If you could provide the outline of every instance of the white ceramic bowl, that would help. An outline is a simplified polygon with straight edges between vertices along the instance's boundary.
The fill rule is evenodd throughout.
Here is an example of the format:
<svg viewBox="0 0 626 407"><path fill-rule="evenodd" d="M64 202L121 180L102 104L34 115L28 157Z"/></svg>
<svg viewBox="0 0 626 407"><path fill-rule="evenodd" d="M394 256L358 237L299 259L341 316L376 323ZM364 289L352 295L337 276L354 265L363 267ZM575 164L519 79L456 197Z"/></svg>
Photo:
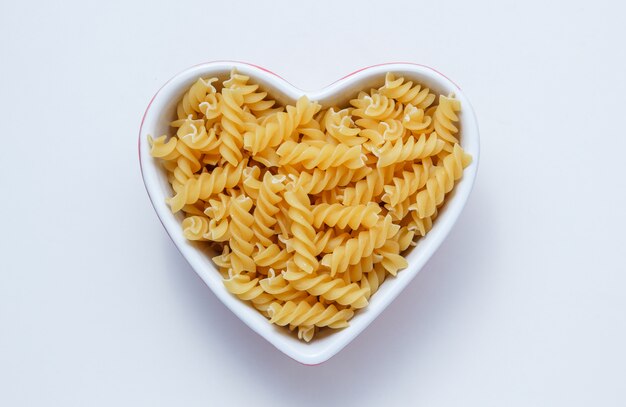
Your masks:
<svg viewBox="0 0 626 407"><path fill-rule="evenodd" d="M479 155L479 133L476 119L470 103L458 86L442 74L426 66L407 63L380 64L359 70L318 91L306 92L295 87L274 73L250 64L231 61L218 61L194 66L178 74L167 82L156 94L148 106L141 125L139 137L139 156L142 173L147 192L158 216L175 245L193 268L220 300L247 325L281 351L303 364L318 364L327 360L337 353L365 329L402 291L416 275L445 239L459 216L470 194L477 170ZM337 105L343 106L360 91L382 86L386 72L392 72L427 86L439 94L454 93L463 106L460 116L461 142L464 149L473 156L473 162L465 171L462 179L453 190L430 232L406 256L409 266L395 278L389 277L372 297L368 306L357 312L347 328L340 330L327 330L309 343L301 342L285 328L273 325L253 308L228 292L223 285L221 277L206 252L199 250L197 244L184 239L181 226L182 214L173 215L164 201L172 192L159 162L150 156L147 135L158 136L170 133L169 122L174 118L177 103L188 88L200 77L216 76L222 79L227 77L232 68L243 74L248 75L281 103L293 103L303 94L325 106Z"/></svg>

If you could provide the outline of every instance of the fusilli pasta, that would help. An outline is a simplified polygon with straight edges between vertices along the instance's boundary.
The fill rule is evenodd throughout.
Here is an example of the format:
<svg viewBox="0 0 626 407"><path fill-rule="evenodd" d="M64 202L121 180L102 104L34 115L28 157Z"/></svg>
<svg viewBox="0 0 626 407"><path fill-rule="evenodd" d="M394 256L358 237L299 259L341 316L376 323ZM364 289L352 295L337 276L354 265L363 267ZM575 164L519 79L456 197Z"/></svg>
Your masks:
<svg viewBox="0 0 626 407"><path fill-rule="evenodd" d="M302 340L311 341L319 329L346 327L356 311L365 307L389 275L394 276L408 264L403 254L432 228L440 207L472 159L459 145L459 123L460 102L451 95L436 95L421 84L388 73L381 88L361 92L346 106L325 107L303 96L292 105L280 106L246 75L233 71L227 79L201 78L195 81L177 104L172 134L148 139L152 156L161 160L173 193L167 201L173 213L181 211L183 236L199 245L213 245L220 252L212 258L229 292L254 307L272 323L286 327Z"/></svg>

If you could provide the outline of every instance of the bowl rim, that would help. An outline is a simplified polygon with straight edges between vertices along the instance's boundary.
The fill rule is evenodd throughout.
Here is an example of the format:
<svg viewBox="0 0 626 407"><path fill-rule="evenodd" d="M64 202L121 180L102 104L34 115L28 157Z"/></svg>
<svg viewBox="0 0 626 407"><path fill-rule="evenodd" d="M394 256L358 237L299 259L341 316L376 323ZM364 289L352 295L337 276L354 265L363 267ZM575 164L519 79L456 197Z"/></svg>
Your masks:
<svg viewBox="0 0 626 407"><path fill-rule="evenodd" d="M392 62L368 66L357 70L316 91L305 91L295 86L277 74L265 68L251 63L228 60L220 60L194 65L178 73L164 83L151 99L144 113L139 129L138 148L139 162L143 183L151 203L162 225L178 250L204 282L226 307L254 331L286 355L305 365L316 365L328 360L339 352L370 325L409 284L439 247L451 230L463 209L473 187L478 168L480 152L478 123L473 108L461 88L445 75L428 66L410 62ZM409 72L414 76L424 78L427 86L438 86L454 93L461 103L460 125L462 129L461 145L473 158L472 164L465 169L462 179L455 185L454 196L447 201L445 211L435 222L432 229L420 242L420 251L414 255L415 259L392 280L386 279L379 292L373 295L368 306L355 315L349 327L336 331L319 341L308 344L295 339L281 327L276 327L249 305L228 292L222 284L216 284L215 275L220 276L215 267L209 271L199 257L200 253L184 238L179 222L164 203L164 195L155 196L160 182L158 164L149 154L147 142L148 129L156 127L165 105L172 102L173 94L179 94L187 89L192 81L203 75L225 74L234 68L293 100L304 94L313 100L324 100L348 90L355 91L362 90L356 84L389 72Z"/></svg>

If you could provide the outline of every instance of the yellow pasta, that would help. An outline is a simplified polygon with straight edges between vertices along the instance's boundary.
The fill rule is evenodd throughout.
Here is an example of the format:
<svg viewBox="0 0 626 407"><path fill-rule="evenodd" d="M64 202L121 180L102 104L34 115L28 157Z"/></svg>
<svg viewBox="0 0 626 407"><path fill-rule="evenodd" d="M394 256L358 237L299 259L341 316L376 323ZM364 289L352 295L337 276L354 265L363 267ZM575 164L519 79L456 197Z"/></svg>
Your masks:
<svg viewBox="0 0 626 407"><path fill-rule="evenodd" d="M394 73L387 73L385 79L385 85L380 89L380 93L401 103L411 105L420 109L425 109L433 103L436 97L429 89L421 86L410 81L405 82L404 77L395 78Z"/></svg>
<svg viewBox="0 0 626 407"><path fill-rule="evenodd" d="M456 99L447 97L442 95L439 99L439 104L436 108L434 114L434 127L439 137L449 143L458 144L458 140L455 136L458 131L458 129L454 123L458 121L458 117L456 113L461 110L460 102Z"/></svg>
<svg viewBox="0 0 626 407"><path fill-rule="evenodd" d="M177 212L186 204L192 204L200 200L205 200L218 193L223 191L224 189L233 188L240 183L243 170L246 164L245 160L238 163L236 167L228 164L223 167L217 167L211 172L204 172L194 178L187 180L182 189L168 201L173 212Z"/></svg>
<svg viewBox="0 0 626 407"><path fill-rule="evenodd" d="M231 256L232 269L236 275L243 271L256 272L256 264L251 257L254 250L254 245L252 241L254 234L252 227L254 223L254 219L253 215L249 213L252 207L253 202L250 198L242 195L232 201L230 210L231 212L231 220L229 230L230 234L229 245L232 251Z"/></svg>
<svg viewBox="0 0 626 407"><path fill-rule="evenodd" d="M312 305L306 301L293 302L289 301L282 305L277 302L270 304L268 311L270 318L270 322L284 326L290 324L297 326L307 326L314 325L319 327L323 327L327 326L336 329L346 327L349 319L353 316L354 311L349 309L338 310L335 305L325 306L318 301Z"/></svg>
<svg viewBox="0 0 626 407"><path fill-rule="evenodd" d="M317 103L311 102L304 96L297 101L296 106L288 106L286 112L279 112L275 114L267 116L260 126L253 123L249 126L250 130L244 136L244 147L254 155L264 150L269 147L274 147L291 138L298 127L306 124L311 121L314 114L318 112L321 106Z"/></svg>
<svg viewBox="0 0 626 407"><path fill-rule="evenodd" d="M439 139L437 133L433 133L428 136L423 134L417 139L411 136L407 141L399 140L395 142L387 142L379 149L373 152L378 158L377 167L385 167L400 162L414 161L436 155L442 151L445 143Z"/></svg>
<svg viewBox="0 0 626 407"><path fill-rule="evenodd" d="M191 115L194 119L201 111L200 104L206 100L207 95L214 94L216 90L212 83L217 82L217 78L213 78L207 79L199 78L184 95L177 108L177 113L178 119L185 119Z"/></svg>
<svg viewBox="0 0 626 407"><path fill-rule="evenodd" d="M315 236L315 231L313 225L313 216L308 195L301 189L296 189L285 192L284 197L286 202L289 206L288 212L291 223L291 235L293 236L290 243L295 252L294 257L294 261L304 272L311 273L318 268L319 263L315 256L315 246L314 242Z"/></svg>
<svg viewBox="0 0 626 407"><path fill-rule="evenodd" d="M319 228L324 224L332 227L336 226L343 229L348 226L352 229L357 229L360 227L372 227L378 219L378 215L381 211L380 206L371 202L366 205L345 206L338 203L331 204L323 203L315 206L312 211L313 217L313 226Z"/></svg>
<svg viewBox="0 0 626 407"><path fill-rule="evenodd" d="M195 215L197 216L191 216L184 219L182 224L184 237L190 240L204 241L209 240L206 236L209 234L209 219L205 217Z"/></svg>
<svg viewBox="0 0 626 407"><path fill-rule="evenodd" d="M247 76L233 70L227 79L198 78L178 102L172 134L149 138L150 154L162 162L173 193L167 201L173 213L183 211L182 232L188 240L218 248L219 253L212 258L227 290L256 309L272 323L286 327L301 340L310 342L320 329L340 329L348 325L355 312L365 307L386 279L408 266L404 253L430 230L446 197L472 160L458 143L460 103L453 95L437 95L420 84L388 72L381 87L361 92L346 106L323 106L303 96L292 105L281 106Z"/></svg>
<svg viewBox="0 0 626 407"><path fill-rule="evenodd" d="M274 234L273 227L277 221L274 216L280 209L276 206L282 199L281 193L285 188L284 181L286 177L273 175L269 172L265 172L260 188L254 211L254 222L252 228L256 238L265 248L272 244L272 238Z"/></svg>
<svg viewBox="0 0 626 407"><path fill-rule="evenodd" d="M274 296L265 292L259 284L259 279L257 278L252 279L249 275L239 274L234 275L230 273L228 278L224 279L224 284L227 290L242 300L246 301L250 301L253 306L260 311L267 312L272 303L276 301Z"/></svg>
<svg viewBox="0 0 626 407"><path fill-rule="evenodd" d="M321 264L331 269L331 275L335 275L338 272L345 272L348 268L348 266L356 264L364 257L371 255L375 249L384 245L387 240L392 238L399 231L399 226L392 223L391 217L389 215L382 219L371 229L359 232L357 236L346 241L345 245L339 246L330 254L325 255L322 260Z"/></svg>
<svg viewBox="0 0 626 407"><path fill-rule="evenodd" d="M365 166L364 160L361 156L363 150L358 146L349 146L345 144L339 144L335 146L324 143L322 146L316 146L304 143L300 143L289 140L283 143L277 150L277 154L281 157L279 162L280 166L288 164L292 165L300 163L307 169L310 170L317 167L323 170L333 167L345 166L350 169L357 169Z"/></svg>

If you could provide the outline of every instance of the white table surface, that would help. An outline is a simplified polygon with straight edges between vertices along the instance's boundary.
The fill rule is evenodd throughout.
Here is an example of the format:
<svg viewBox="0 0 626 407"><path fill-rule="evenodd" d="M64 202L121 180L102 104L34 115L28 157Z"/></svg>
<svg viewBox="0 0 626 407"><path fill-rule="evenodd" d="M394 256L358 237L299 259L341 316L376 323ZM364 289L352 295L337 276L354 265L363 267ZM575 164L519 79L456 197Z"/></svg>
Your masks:
<svg viewBox="0 0 626 407"><path fill-rule="evenodd" d="M0 8L0 246L0 406L357 406L626 406L626 134L624 130L626 53L625 8L617 1L433 2L285 2L271 7L258 2L57 2L3 2ZM319 88L358 68L386 61L414 61L436 67L458 83L472 100L481 126L482 156L475 190L451 236L403 294L363 334L337 356L320 366L306 367L292 361L248 329L215 298L172 245L150 206L139 173L136 147L138 127L147 102L164 81L187 66L216 59L237 59L265 66L305 89Z"/></svg>

